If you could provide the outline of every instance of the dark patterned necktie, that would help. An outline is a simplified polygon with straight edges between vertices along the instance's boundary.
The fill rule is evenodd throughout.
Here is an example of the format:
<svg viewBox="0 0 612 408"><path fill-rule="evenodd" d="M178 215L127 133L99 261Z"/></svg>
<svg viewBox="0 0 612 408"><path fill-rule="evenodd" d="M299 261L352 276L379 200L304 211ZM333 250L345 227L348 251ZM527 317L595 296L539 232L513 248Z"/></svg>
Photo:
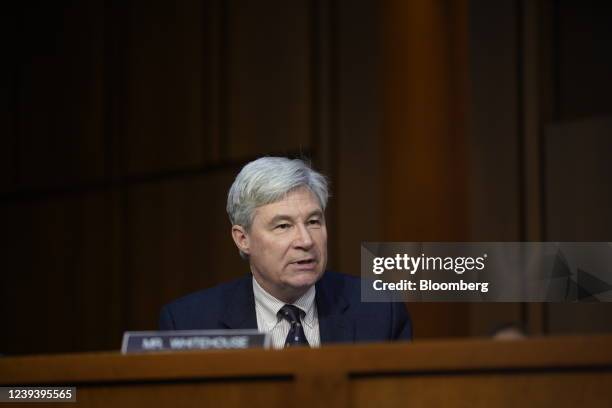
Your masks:
<svg viewBox="0 0 612 408"><path fill-rule="evenodd" d="M307 340L300 320L300 316L303 312L297 307L293 305L285 305L279 310L278 314L290 323L290 328L285 343L285 347L306 346L310 346Z"/></svg>

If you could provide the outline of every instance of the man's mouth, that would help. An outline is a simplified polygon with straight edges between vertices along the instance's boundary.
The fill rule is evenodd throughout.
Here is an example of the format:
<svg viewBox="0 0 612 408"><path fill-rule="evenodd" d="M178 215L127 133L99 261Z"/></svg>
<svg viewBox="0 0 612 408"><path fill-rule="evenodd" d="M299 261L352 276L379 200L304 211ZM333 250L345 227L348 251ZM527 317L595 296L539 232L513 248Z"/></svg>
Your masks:
<svg viewBox="0 0 612 408"><path fill-rule="evenodd" d="M313 263L315 261L314 258L309 258L305 259L301 259L298 261L293 262L298 264L302 265L305 265L311 263Z"/></svg>
<svg viewBox="0 0 612 408"><path fill-rule="evenodd" d="M316 263L316 259L314 258L307 258L303 259L292 262L294 264L308 266L308 265L312 265Z"/></svg>

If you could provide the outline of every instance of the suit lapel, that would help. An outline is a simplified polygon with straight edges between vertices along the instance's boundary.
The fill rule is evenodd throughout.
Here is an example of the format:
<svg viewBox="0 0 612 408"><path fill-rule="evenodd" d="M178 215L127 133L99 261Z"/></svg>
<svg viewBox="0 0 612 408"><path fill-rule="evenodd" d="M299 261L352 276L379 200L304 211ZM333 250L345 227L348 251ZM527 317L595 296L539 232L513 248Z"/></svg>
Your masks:
<svg viewBox="0 0 612 408"><path fill-rule="evenodd" d="M345 315L350 306L342 294L342 288L324 275L322 279L316 284L316 292L315 299L317 306L321 343L355 342L355 331L354 322ZM225 308L226 312L221 317L220 324L229 329L257 329L257 321L252 283L252 275L249 275L237 281L235 286L229 291Z"/></svg>
<svg viewBox="0 0 612 408"><path fill-rule="evenodd" d="M316 300L321 341L321 344L339 342L354 342L355 337L354 322L347 317L345 313L349 306L345 298L340 294L342 291L340 287L334 287L331 280L325 279L325 275L316 285Z"/></svg>
<svg viewBox="0 0 612 408"><path fill-rule="evenodd" d="M228 295L226 303L225 311L220 320L221 325L229 329L258 329L255 308L255 304L252 286L252 275L250 274L242 279L238 280Z"/></svg>

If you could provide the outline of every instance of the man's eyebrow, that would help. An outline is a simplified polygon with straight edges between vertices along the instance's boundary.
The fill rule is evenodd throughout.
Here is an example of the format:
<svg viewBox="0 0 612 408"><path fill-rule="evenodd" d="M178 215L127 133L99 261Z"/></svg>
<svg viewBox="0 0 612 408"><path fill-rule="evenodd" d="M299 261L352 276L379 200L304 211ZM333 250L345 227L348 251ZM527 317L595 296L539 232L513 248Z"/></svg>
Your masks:
<svg viewBox="0 0 612 408"><path fill-rule="evenodd" d="M290 216L285 214L277 214L267 223L270 224L274 224L280 221L284 221L286 220L290 221L294 218ZM323 213L321 209L317 209L312 211L307 215L306 219L310 219L311 217L316 216L323 217Z"/></svg>

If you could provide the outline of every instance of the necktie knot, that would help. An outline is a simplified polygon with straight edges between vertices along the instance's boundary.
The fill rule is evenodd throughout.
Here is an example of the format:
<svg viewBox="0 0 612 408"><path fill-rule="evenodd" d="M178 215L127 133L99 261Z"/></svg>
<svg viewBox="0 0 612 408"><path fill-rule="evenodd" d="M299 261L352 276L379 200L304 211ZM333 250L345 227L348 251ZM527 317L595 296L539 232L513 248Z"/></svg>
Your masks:
<svg viewBox="0 0 612 408"><path fill-rule="evenodd" d="M302 310L297 307L293 305L285 305L280 309L279 314L292 325L296 324L296 323L300 324L300 318L302 314Z"/></svg>
<svg viewBox="0 0 612 408"><path fill-rule="evenodd" d="M284 305L278 312L279 315L290 323L290 329L286 338L285 347L299 346L301 345L308 346L309 344L307 340L301 323L299 318L305 313L300 309L293 305Z"/></svg>

